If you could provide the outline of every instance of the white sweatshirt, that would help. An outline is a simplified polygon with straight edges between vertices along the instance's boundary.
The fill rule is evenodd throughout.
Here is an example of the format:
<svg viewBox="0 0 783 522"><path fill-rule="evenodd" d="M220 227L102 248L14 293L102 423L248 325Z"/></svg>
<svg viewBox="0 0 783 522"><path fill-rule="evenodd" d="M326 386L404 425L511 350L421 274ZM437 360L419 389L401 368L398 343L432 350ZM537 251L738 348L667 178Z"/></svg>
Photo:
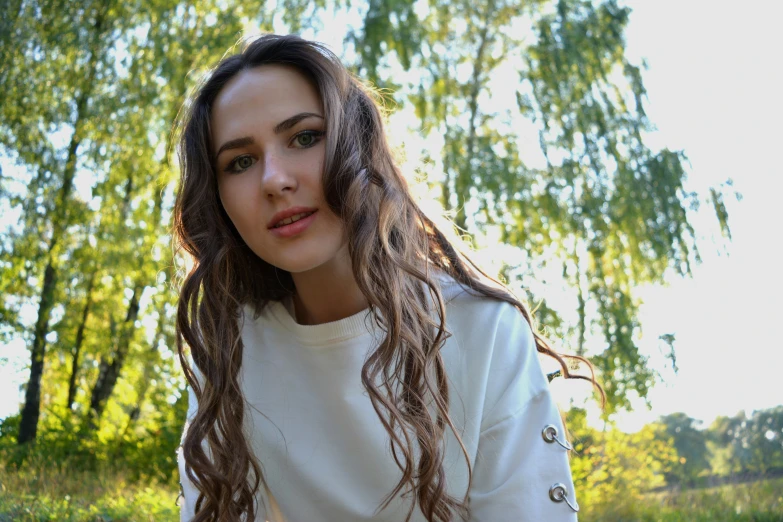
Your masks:
<svg viewBox="0 0 783 522"><path fill-rule="evenodd" d="M244 347L241 380L248 405L246 430L251 434L252 449L262 464L268 491L260 490L257 521L284 522L405 521L411 498L395 498L387 508L379 512L378 507L402 476L391 454L388 437L360 380L361 368L369 351L376 346L380 336L367 311L335 322L310 326L297 324L284 303L270 303L255 320L248 308L245 313L242 331ZM561 419L540 364L531 329L519 311L507 303L470 295L454 282L443 284L448 329L452 334L442 349L450 390L450 414L468 452L474 475L468 494L472 522L575 522L577 505L566 451L557 441L547 442L541 434L548 425L556 427L558 440L564 441ZM446 428L445 468L448 493L462 499L468 487L468 472L464 456L452 432ZM198 491L185 475L181 450L178 457L183 495L181 521L192 519ZM192 419L197 407L194 393L190 391L188 419ZM411 521L420 522L427 520L416 506ZM564 488L550 493L557 483ZM556 500L565 491L565 500Z"/></svg>

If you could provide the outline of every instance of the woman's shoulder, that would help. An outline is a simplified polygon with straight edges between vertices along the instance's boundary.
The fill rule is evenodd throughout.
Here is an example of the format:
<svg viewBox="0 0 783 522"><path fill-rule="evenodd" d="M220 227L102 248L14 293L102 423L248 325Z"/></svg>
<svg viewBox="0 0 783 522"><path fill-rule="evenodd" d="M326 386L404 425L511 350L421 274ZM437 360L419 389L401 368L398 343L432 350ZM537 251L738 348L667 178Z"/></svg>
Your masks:
<svg viewBox="0 0 783 522"><path fill-rule="evenodd" d="M463 287L456 282L447 282L442 292L447 303L446 322L450 336L443 348L444 361L456 392L463 398L472 397L480 402L473 406L482 410L482 429L508 416L548 389L546 378L540 362L532 327L520 309L511 303L495 297L485 296Z"/></svg>
<svg viewBox="0 0 783 522"><path fill-rule="evenodd" d="M497 297L485 295L461 283L446 273L440 272L435 276L439 284L442 296L447 309L447 314L458 315L474 327L480 324L490 327L505 328L522 325L530 329L527 321L518 308L511 303ZM498 291L511 295L509 291L492 280L487 279L480 282Z"/></svg>
<svg viewBox="0 0 783 522"><path fill-rule="evenodd" d="M472 357L480 357L506 361L513 360L519 364L536 353L535 340L531 325L520 309L511 302L492 296L485 295L464 285L445 274L439 276L441 291L446 308L446 325L450 335L460 347L460 351L468 350ZM489 281L492 287L507 292L505 289Z"/></svg>

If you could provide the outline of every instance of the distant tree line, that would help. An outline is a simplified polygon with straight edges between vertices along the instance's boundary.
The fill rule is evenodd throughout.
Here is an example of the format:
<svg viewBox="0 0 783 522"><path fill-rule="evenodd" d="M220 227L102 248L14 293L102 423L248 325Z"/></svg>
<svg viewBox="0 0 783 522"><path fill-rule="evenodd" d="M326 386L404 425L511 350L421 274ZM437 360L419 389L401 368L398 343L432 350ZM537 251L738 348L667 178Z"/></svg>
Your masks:
<svg viewBox="0 0 783 522"><path fill-rule="evenodd" d="M762 476L783 475L783 405L773 408L755 411L751 415L741 412L732 417L719 417L708 427L682 413L677 413L663 417L660 421L665 427L665 434L673 440L679 459L666 476L668 484L695 485L708 485L720 482L719 477L731 477L736 480L756 478Z"/></svg>
<svg viewBox="0 0 783 522"><path fill-rule="evenodd" d="M773 408L755 411L749 416L743 411L732 417L719 417L708 427L703 427L700 422L682 413L671 414L645 426L636 433L625 433L610 425L604 430L588 426L584 410L576 409L569 412L569 426L575 450L571 463L580 498L592 505L608 505L615 501L619 491L630 498L661 489L701 487L783 476L783 405Z"/></svg>

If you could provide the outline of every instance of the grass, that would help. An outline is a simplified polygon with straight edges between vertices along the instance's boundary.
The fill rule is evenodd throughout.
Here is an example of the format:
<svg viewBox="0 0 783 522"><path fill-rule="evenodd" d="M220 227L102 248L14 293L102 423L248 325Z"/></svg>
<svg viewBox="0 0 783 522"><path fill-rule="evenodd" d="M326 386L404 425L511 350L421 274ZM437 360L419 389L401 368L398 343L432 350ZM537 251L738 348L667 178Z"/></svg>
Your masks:
<svg viewBox="0 0 783 522"><path fill-rule="evenodd" d="M107 467L94 471L78 470L78 466L66 464L53 465L39 460L25 463L21 468L8 467L0 461L0 522L37 522L41 521L86 522L126 521L133 522L163 522L179 520L179 509L175 504L179 489L172 486L151 481L129 482L123 474Z"/></svg>
<svg viewBox="0 0 783 522"><path fill-rule="evenodd" d="M35 457L18 469L0 462L0 522L19 521L107 522L112 521L147 522L173 522L179 520L179 509L175 503L178 492L175 486L150 481L130 482L122 472L105 467L95 470L79 470L75 463L51 463ZM580 522L783 522L783 479L777 478L742 484L726 485L714 488L691 490L675 493L648 494L639 499L624 498L622 492L618 492L617 501L607 506L583 506Z"/></svg>
<svg viewBox="0 0 783 522"><path fill-rule="evenodd" d="M681 492L648 494L637 500L624 499L619 492L617 502L611 505L587 507L579 520L584 522L783 522L783 479L777 478L748 483L730 484L712 488L687 490Z"/></svg>

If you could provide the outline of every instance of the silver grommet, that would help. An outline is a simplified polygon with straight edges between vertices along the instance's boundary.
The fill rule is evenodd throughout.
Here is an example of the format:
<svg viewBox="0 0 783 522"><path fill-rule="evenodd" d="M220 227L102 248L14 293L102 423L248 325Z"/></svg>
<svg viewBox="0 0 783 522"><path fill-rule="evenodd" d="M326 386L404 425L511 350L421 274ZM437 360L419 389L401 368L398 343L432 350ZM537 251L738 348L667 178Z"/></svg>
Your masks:
<svg viewBox="0 0 783 522"><path fill-rule="evenodd" d="M561 483L556 483L550 488L549 493L550 499L555 502L564 502L575 512L579 512L579 507L576 503L572 504L568 497L568 491L565 485Z"/></svg>
<svg viewBox="0 0 783 522"><path fill-rule="evenodd" d="M566 441L561 441L557 436L557 428L551 424L544 427L542 434L543 439L548 443L556 442L562 447L568 451L570 451L574 448Z"/></svg>

